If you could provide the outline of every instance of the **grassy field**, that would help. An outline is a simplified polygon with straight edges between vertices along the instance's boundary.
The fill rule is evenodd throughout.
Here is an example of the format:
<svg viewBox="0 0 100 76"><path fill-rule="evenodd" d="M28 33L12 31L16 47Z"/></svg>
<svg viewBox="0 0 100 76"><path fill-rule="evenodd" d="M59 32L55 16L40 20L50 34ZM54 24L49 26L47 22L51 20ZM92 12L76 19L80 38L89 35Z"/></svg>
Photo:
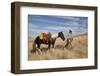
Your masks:
<svg viewBox="0 0 100 76"><path fill-rule="evenodd" d="M72 59L87 58L88 56L88 46L87 41L88 43L87 38L87 34L83 34L85 35L81 35L77 37L74 37L72 44L73 47L72 48L66 47L68 48L64 48L64 41L63 41L59 38L57 39L55 45L55 49L52 49L52 47L49 51L47 48L48 46L47 45L43 45L42 43L41 47L42 51L41 54L36 53L32 54L34 53L31 53L32 47L32 45L34 41L35 40L30 37L28 39L28 60L47 60L62 59Z"/></svg>

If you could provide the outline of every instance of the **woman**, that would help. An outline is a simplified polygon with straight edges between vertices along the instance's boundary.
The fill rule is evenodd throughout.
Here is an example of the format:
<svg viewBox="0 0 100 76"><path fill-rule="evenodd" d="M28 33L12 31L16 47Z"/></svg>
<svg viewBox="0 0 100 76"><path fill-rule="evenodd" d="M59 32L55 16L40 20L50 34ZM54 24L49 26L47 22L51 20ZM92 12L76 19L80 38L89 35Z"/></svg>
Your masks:
<svg viewBox="0 0 100 76"><path fill-rule="evenodd" d="M71 37L72 35L72 30L69 30L68 37L66 41L67 42L65 46L66 47L70 46L70 48L72 48L72 44L73 38Z"/></svg>

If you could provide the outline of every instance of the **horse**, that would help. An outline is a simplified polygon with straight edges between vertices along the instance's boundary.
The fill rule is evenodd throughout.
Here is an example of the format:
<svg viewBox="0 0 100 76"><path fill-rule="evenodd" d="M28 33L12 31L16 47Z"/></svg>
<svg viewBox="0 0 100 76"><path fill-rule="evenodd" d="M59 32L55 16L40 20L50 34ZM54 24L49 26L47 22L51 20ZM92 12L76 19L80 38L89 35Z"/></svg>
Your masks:
<svg viewBox="0 0 100 76"><path fill-rule="evenodd" d="M33 51L37 49L36 48L40 49L40 45L43 44L47 44L48 45L48 49L50 49L52 44L52 49L53 47L54 49L55 42L57 38L61 38L64 42L65 38L63 32L59 32L55 34L54 35L48 36L49 37L45 40L46 39L41 39L40 36L37 36L34 41L33 46ZM50 35L50 33L48 34ZM37 44L37 48L36 46Z"/></svg>
<svg viewBox="0 0 100 76"><path fill-rule="evenodd" d="M69 36L68 34L69 37L65 39L65 44L66 42L65 47L66 47L70 46L68 47L72 48L72 43L73 39L72 34L72 30L69 30Z"/></svg>

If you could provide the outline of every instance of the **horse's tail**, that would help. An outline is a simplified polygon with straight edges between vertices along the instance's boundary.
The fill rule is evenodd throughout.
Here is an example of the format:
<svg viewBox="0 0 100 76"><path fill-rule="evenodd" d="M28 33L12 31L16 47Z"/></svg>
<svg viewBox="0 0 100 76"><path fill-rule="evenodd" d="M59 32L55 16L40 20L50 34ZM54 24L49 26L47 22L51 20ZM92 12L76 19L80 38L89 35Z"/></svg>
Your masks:
<svg viewBox="0 0 100 76"><path fill-rule="evenodd" d="M36 50L36 44L34 40L33 45L33 50Z"/></svg>
<svg viewBox="0 0 100 76"><path fill-rule="evenodd" d="M34 41L32 47L33 45L33 47L31 51L32 53L36 52L36 43Z"/></svg>

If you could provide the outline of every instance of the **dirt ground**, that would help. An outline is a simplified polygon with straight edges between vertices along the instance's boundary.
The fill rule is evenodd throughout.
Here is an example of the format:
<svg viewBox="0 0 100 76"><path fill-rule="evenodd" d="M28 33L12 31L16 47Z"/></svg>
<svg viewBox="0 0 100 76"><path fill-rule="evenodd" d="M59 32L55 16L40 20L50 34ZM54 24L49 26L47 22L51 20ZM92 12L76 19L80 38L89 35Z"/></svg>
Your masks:
<svg viewBox="0 0 100 76"><path fill-rule="evenodd" d="M59 38L56 40L55 45L55 49L51 48L49 51L47 48L48 46L47 45L43 45L42 43L41 48L42 49L41 54L38 54L38 52L34 53L35 54L31 53L32 47L32 45L34 41L35 40L31 37L28 38L28 60L48 60L63 59L72 59L87 58L88 56L88 45L87 41L88 43L87 36L88 35L81 35L77 37L74 37L73 39L72 46L74 47L70 48L68 47L64 48L64 41L63 41Z"/></svg>

